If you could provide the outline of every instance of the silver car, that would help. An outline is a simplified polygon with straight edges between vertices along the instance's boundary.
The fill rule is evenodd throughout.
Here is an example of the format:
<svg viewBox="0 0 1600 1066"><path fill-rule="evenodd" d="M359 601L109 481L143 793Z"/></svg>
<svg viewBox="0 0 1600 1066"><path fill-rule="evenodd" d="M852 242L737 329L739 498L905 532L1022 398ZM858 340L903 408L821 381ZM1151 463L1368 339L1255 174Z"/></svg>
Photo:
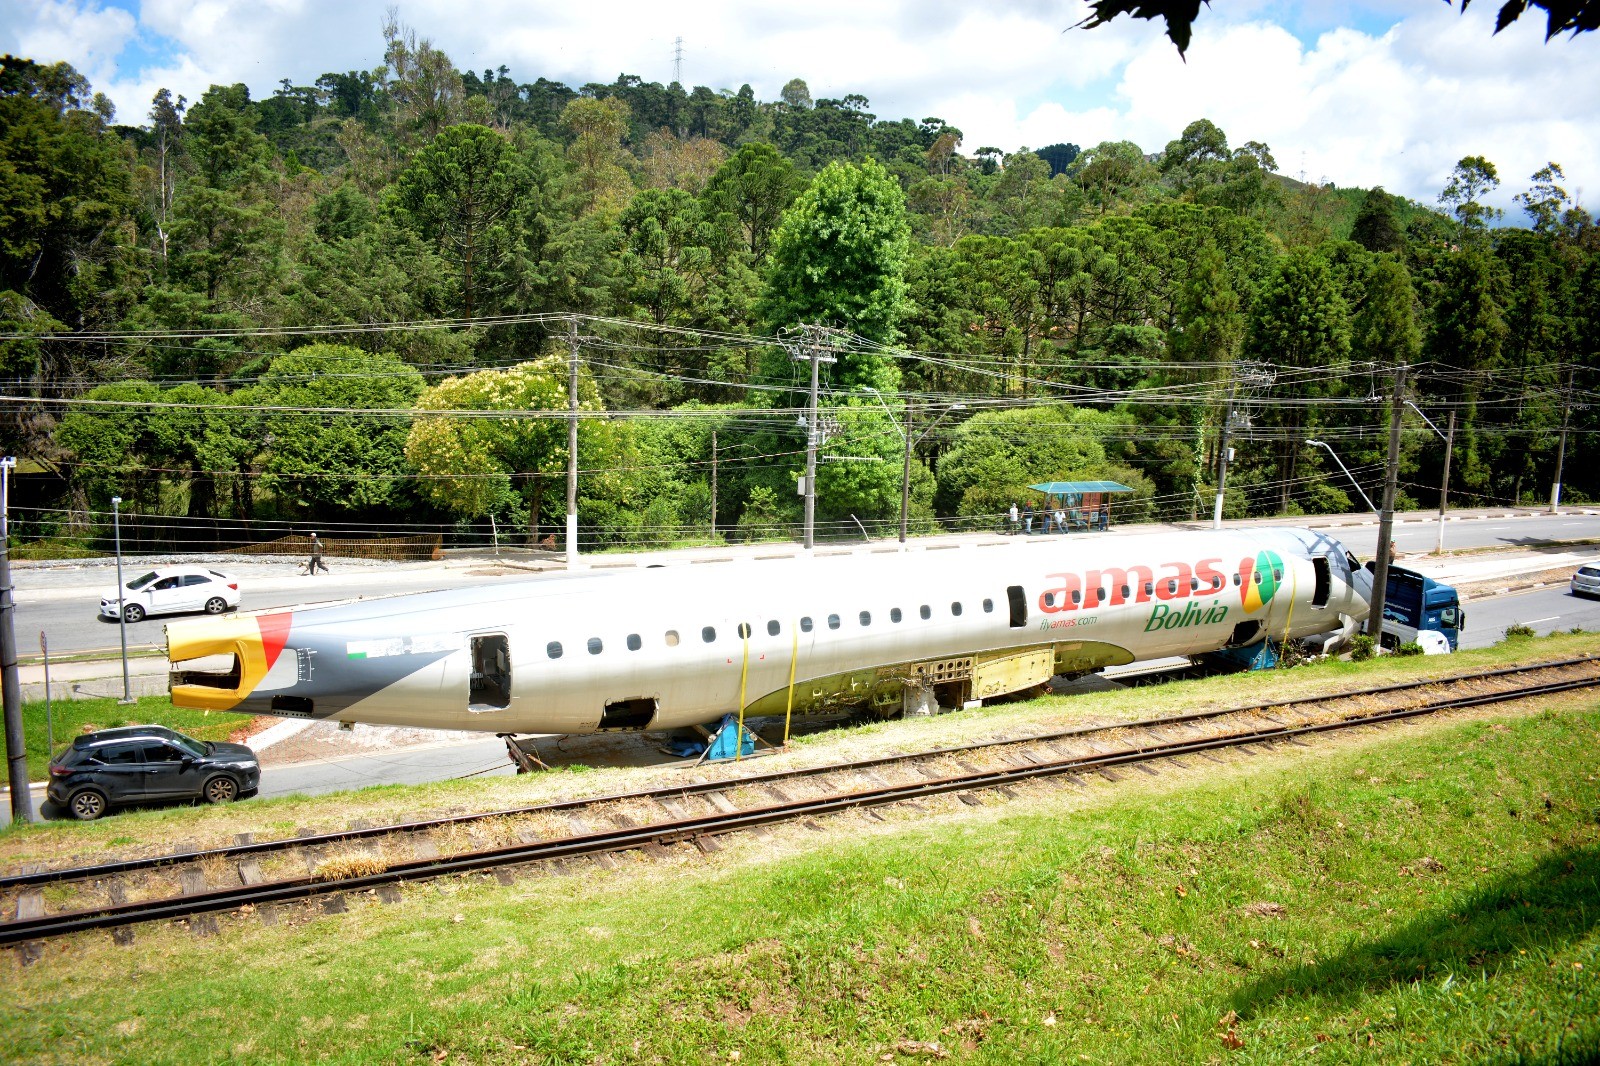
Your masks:
<svg viewBox="0 0 1600 1066"><path fill-rule="evenodd" d="M1571 578L1570 588L1571 594L1585 596L1600 597L1600 563L1591 563L1580 566Z"/></svg>

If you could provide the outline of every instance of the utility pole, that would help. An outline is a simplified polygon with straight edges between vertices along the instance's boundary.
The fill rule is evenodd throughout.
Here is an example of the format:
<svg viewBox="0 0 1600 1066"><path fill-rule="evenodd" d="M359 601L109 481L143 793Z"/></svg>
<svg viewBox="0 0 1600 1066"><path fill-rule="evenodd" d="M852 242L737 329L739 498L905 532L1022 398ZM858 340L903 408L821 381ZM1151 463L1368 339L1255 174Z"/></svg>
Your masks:
<svg viewBox="0 0 1600 1066"><path fill-rule="evenodd" d="M825 327L813 326L801 326L802 346L807 355L796 354L791 358L808 360L810 364L810 379L807 414L804 420L807 429L806 468L802 489L804 496L804 548L809 551L814 547L815 501L815 474L818 448L822 437L818 408L819 370L822 363L834 363L837 359L831 355L824 355L823 339L829 331Z"/></svg>
<svg viewBox="0 0 1600 1066"><path fill-rule="evenodd" d="M1550 513L1554 514L1558 513L1560 499L1565 449L1571 414L1571 400L1575 371L1575 366L1570 368L1563 400L1563 419L1559 439L1551 497Z"/></svg>
<svg viewBox="0 0 1600 1066"><path fill-rule="evenodd" d="M4 732L7 758L12 821L31 822L32 813L14 626L15 609L9 558L9 480L16 458L7 456L0 460L0 699L3 703Z"/></svg>
<svg viewBox="0 0 1600 1066"><path fill-rule="evenodd" d="M1449 413L1440 493L1438 538L1436 548L1436 554L1442 554L1444 547L1444 540L1448 490L1453 446L1453 437L1456 419L1456 411L1452 408Z"/></svg>
<svg viewBox="0 0 1600 1066"><path fill-rule="evenodd" d="M1400 453L1406 367L1401 363L1396 369L1393 389L1388 456L1383 494L1369 615L1366 632L1380 643L1392 544L1393 510L1397 488Z"/></svg>
<svg viewBox="0 0 1600 1066"><path fill-rule="evenodd" d="M569 346L568 462L565 537L566 564L568 569L575 569L578 561L577 528L578 427L578 377L579 339L577 329L577 319L569 318L568 342Z"/></svg>
<svg viewBox="0 0 1600 1066"><path fill-rule="evenodd" d="M906 426L904 434L904 457L899 521L898 542L902 547L907 543L908 529L909 485L914 440L912 434L914 427L914 403L908 394L906 400Z"/></svg>
<svg viewBox="0 0 1600 1066"><path fill-rule="evenodd" d="M718 462L717 430L713 429L711 433L711 490L710 513L710 532L713 542L717 535Z"/></svg>
<svg viewBox="0 0 1600 1066"><path fill-rule="evenodd" d="M1230 454L1229 438L1234 412L1234 403L1237 391L1237 377L1231 386L1219 441L1218 472L1217 490L1214 508L1213 529L1221 529L1226 478Z"/></svg>

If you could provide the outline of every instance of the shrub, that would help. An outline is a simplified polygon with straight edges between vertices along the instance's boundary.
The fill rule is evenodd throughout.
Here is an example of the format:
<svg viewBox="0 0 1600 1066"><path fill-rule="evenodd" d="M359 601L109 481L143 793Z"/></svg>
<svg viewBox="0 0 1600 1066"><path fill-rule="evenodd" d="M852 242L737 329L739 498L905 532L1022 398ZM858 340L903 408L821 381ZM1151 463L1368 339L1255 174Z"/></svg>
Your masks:
<svg viewBox="0 0 1600 1066"><path fill-rule="evenodd" d="M1414 641L1409 641L1398 646L1395 650L1395 654L1400 657L1419 656L1424 654L1424 650L1418 642Z"/></svg>
<svg viewBox="0 0 1600 1066"><path fill-rule="evenodd" d="M1351 638L1350 659L1356 662L1368 661L1375 657L1377 645L1374 637L1369 634L1358 634Z"/></svg>
<svg viewBox="0 0 1600 1066"><path fill-rule="evenodd" d="M1506 639L1530 638L1536 635L1535 632L1531 626L1518 622L1507 627L1504 631L1504 635Z"/></svg>

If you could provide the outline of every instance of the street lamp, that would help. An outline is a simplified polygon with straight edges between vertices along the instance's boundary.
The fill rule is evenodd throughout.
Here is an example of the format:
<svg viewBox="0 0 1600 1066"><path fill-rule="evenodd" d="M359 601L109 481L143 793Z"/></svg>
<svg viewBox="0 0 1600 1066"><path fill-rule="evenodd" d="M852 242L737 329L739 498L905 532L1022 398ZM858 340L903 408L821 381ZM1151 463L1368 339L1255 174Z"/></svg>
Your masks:
<svg viewBox="0 0 1600 1066"><path fill-rule="evenodd" d="M1370 509L1378 514L1378 510L1356 480L1329 445L1321 440L1313 439L1307 439L1305 444L1321 447L1327 451L1357 490Z"/></svg>
<svg viewBox="0 0 1600 1066"><path fill-rule="evenodd" d="M1413 409L1423 420L1433 432L1445 442L1445 450L1442 471L1439 506L1439 521L1436 554L1442 554L1444 547L1444 540L1448 490L1455 423L1455 409L1450 410L1448 425L1448 433L1441 432L1438 428L1415 403L1405 399L1405 404Z"/></svg>
<svg viewBox="0 0 1600 1066"><path fill-rule="evenodd" d="M118 617L123 683L123 696L119 703L124 704L132 704L127 652L126 619L124 599L125 589L123 578L122 555L120 545L120 508L121 497L112 497L111 501L113 512L118 599Z"/></svg>
<svg viewBox="0 0 1600 1066"><path fill-rule="evenodd" d="M903 545L907 542L909 498L909 483L912 455L915 446L928 436L944 417L954 411L966 409L967 405L960 403L950 404L921 433L914 437L910 433L913 422L913 407L909 397L906 402L906 426L903 428L876 388L862 385L859 389L871 394L884 409L904 442L904 451L898 541Z"/></svg>

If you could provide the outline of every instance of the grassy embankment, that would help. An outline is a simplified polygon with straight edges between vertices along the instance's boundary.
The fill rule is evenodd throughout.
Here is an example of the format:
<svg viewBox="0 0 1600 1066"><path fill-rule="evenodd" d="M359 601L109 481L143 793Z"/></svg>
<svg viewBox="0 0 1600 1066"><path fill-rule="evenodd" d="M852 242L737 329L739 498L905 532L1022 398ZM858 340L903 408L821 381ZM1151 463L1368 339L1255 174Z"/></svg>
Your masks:
<svg viewBox="0 0 1600 1066"><path fill-rule="evenodd" d="M114 698L52 700L48 723L44 701L31 701L24 704L23 718L30 779L37 781L45 778L51 755L48 740L52 727L57 752L83 732L132 724L162 724L202 740L227 740L229 736L250 723L253 716L174 707L166 696L146 696L129 705L122 705Z"/></svg>
<svg viewBox="0 0 1600 1066"><path fill-rule="evenodd" d="M98 933L53 946L30 968L1 959L0 1029L11 1061L658 1062L918 1062L939 1051L967 1062L1362 1061L1593 1061L1600 1048L1600 701L1589 695L1547 702L1543 710L1500 709L1180 770L1075 791L1042 786L974 811L942 800L876 822L854 814L777 832L773 841L731 838L724 852L615 873L591 868L502 887L485 878L411 888L395 907L359 901L338 918L308 909L277 926L230 917L217 938L143 928L131 950ZM1172 695L1145 691L1153 711Z"/></svg>

